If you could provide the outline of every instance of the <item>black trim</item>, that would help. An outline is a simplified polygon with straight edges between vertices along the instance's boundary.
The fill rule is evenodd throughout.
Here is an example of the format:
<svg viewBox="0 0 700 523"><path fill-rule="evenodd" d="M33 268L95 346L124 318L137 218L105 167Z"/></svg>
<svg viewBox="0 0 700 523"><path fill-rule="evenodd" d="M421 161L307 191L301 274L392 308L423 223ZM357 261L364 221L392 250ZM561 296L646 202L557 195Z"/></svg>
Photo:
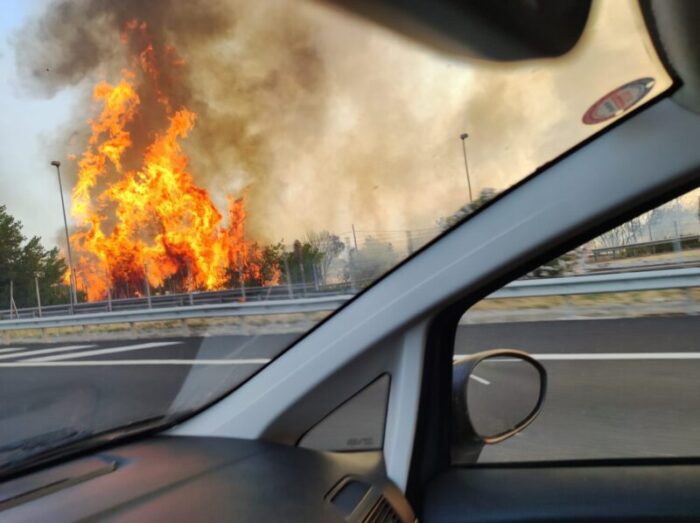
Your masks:
<svg viewBox="0 0 700 523"><path fill-rule="evenodd" d="M553 469L567 467L616 467L620 466L631 467L637 467L687 465L700 465L700 456L694 457L656 457L634 458L607 458L585 459L540 461L504 462L468 464L455 464L451 468L468 470L475 469Z"/></svg>
<svg viewBox="0 0 700 523"><path fill-rule="evenodd" d="M452 370L452 360L457 326L462 315L456 308L449 308L431 323L426 338L423 373L413 450L406 489L406 497L416 513L420 513L424 496L425 486L438 474L450 467Z"/></svg>
<svg viewBox="0 0 700 523"><path fill-rule="evenodd" d="M660 35L651 3L651 0L639 0L640 10L647 30L660 60L673 82L678 88L682 87L683 83L682 79L675 69L666 50Z"/></svg>

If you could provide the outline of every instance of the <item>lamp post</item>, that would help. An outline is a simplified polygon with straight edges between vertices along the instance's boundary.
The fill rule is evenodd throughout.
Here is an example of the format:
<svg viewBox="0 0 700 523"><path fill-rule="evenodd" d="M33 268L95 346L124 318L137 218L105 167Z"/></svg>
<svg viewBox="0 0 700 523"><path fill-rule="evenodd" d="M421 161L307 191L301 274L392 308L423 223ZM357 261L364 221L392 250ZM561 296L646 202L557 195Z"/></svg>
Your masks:
<svg viewBox="0 0 700 523"><path fill-rule="evenodd" d="M465 169L468 186L469 194L469 202L472 203L473 201L472 189L470 179L468 164L466 146L466 140L468 137L468 133L461 133L460 137L462 144L465 165Z"/></svg>
<svg viewBox="0 0 700 523"><path fill-rule="evenodd" d="M73 313L73 308L77 301L76 281L75 278L76 276L73 263L71 247L64 200L62 188L62 184L60 170L60 161L52 161L51 165L56 167L59 186L59 191L61 200L64 224L67 246L67 250L70 274L71 295L70 299L71 313Z"/></svg>

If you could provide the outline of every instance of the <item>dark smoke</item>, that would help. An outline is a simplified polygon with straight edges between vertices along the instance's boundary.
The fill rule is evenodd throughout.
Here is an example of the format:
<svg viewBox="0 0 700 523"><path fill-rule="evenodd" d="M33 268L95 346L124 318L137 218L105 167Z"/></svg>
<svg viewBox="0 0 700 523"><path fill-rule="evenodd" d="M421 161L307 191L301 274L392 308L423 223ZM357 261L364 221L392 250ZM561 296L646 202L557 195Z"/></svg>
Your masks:
<svg viewBox="0 0 700 523"><path fill-rule="evenodd" d="M468 200L459 134L469 130L474 189L500 185L521 172L506 172L510 145L528 140L519 93L525 88L494 70L477 75L472 65L450 62L358 21L309 3L292 0L152 0L56 0L21 32L16 43L17 62L28 89L45 97L72 85L86 92L73 121L53 146L59 157L85 149L86 121L94 108L86 96L98 80L119 81L121 68L131 66L118 38L126 23L135 18L146 23L164 69L160 84L175 106L184 105L198 114L195 128L184 144L193 161L190 170L199 185L208 189L222 211L226 193L248 189L249 226L261 240L295 239L309 230L332 229L341 234L355 224L361 229L426 228ZM135 164L149 138L150 120L164 117L158 110L144 112L131 130L137 143L130 155ZM527 163L528 149L520 147L516 160ZM182 63L173 59L168 46L173 46ZM146 92L147 99L157 97L157 92Z"/></svg>
<svg viewBox="0 0 700 523"><path fill-rule="evenodd" d="M314 25L290 2L274 2L261 6L255 2L229 1L58 0L51 3L40 18L30 21L16 39L16 62L27 89L37 95L48 97L69 86L85 87L85 100L76 111L76 119L52 146L60 158L69 152L80 156L88 132L84 123L92 114L93 104L87 101L87 92L99 79L117 83L122 68L130 65L119 41L120 32L134 19L145 23L162 71L159 85L172 102L174 109L184 106L198 114L195 129L185 144L193 162L191 170L199 184L209 189L218 203L222 203L225 192L251 186L249 193L251 207L268 205L266 185L274 185L272 156L278 139L285 140L286 129L294 128L294 135L304 134L309 142L320 131L326 89L324 65L314 38ZM162 129L165 116L155 100L158 94L141 84L138 91L142 101L138 118L129 128L134 144L126 158L136 166L152 136L147 135L153 128ZM144 44L136 30L128 42L138 54ZM172 46L182 61L172 60ZM67 176L73 175L75 166L67 165Z"/></svg>

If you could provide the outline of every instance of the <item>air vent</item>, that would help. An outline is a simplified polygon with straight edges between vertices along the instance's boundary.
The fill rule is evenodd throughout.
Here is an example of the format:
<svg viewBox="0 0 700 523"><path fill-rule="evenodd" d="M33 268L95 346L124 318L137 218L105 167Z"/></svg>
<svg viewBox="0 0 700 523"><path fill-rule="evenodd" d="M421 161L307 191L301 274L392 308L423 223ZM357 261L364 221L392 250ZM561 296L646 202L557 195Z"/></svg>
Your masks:
<svg viewBox="0 0 700 523"><path fill-rule="evenodd" d="M402 523L401 519L394 509L384 496L381 496L365 519L364 518L363 523Z"/></svg>

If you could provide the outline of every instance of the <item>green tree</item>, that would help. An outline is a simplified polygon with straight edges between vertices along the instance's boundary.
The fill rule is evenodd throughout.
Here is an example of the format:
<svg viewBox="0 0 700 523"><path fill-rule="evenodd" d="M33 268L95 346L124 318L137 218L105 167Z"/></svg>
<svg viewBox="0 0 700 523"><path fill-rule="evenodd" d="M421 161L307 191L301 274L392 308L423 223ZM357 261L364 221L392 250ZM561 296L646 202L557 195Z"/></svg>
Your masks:
<svg viewBox="0 0 700 523"><path fill-rule="evenodd" d="M35 276L38 279L42 305L48 305L68 302L69 296L68 287L62 283L67 267L57 248L46 251L37 236L27 240L22 233L22 224L8 213L4 204L0 209L0 309L10 308L10 282L13 282L13 294L17 308L36 306Z"/></svg>
<svg viewBox="0 0 700 523"><path fill-rule="evenodd" d="M282 271L281 282L290 282L294 284L303 284L310 285L314 283L314 275L318 276L318 267L323 258L323 254L317 248L307 241L303 242L299 240L295 240L292 248L292 252L284 252L282 260ZM289 274L284 274L288 267ZM284 262L286 259L286 267Z"/></svg>

